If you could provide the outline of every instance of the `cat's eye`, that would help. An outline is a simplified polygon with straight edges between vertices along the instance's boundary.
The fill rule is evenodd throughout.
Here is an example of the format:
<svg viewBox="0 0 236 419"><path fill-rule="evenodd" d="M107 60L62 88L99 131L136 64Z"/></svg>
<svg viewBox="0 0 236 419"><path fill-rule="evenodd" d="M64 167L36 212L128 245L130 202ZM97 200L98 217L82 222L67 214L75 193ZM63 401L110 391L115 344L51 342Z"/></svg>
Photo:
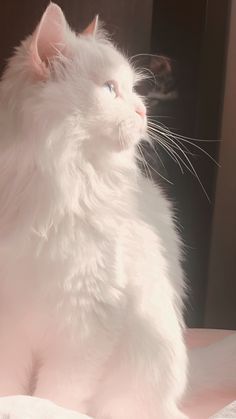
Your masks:
<svg viewBox="0 0 236 419"><path fill-rule="evenodd" d="M118 88L116 82L114 81L108 81L104 84L104 88L106 88L114 98L115 98L119 96L118 92Z"/></svg>

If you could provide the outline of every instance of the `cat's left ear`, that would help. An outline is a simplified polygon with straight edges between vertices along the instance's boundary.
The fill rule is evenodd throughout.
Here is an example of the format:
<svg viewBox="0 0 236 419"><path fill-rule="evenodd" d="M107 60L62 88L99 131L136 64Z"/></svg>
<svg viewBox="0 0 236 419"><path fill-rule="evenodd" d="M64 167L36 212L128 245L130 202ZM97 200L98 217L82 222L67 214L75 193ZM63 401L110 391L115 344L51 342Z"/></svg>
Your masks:
<svg viewBox="0 0 236 419"><path fill-rule="evenodd" d="M97 14L93 20L82 33L82 35L90 35L95 37L98 27L99 16Z"/></svg>
<svg viewBox="0 0 236 419"><path fill-rule="evenodd" d="M31 61L34 70L37 76L41 79L46 79L49 73L49 63L51 59L59 53L63 53L66 45L66 35L67 23L64 15L61 9L58 5L54 3L50 3L43 15L40 22L32 36L32 39L30 47Z"/></svg>

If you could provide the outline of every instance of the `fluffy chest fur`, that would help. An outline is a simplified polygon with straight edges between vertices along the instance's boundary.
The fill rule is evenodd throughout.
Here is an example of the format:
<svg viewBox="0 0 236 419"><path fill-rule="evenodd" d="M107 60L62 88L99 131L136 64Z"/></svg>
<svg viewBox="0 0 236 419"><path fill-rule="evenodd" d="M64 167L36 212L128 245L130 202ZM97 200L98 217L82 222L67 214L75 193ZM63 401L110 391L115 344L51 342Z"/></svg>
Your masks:
<svg viewBox="0 0 236 419"><path fill-rule="evenodd" d="M164 256L162 239L157 237L155 231L163 222L156 213L156 226L147 222L148 214L142 211L142 202L149 191L144 189L150 185L137 173L129 170L121 174L118 169L112 176L97 178L87 174L79 178L80 188L76 210L70 207L71 200L67 199L68 195L58 194L57 200L47 184L40 186L38 179L34 186L35 196L29 207L28 196L18 202L17 212L25 216L20 220L15 220L18 230L9 230L8 240L2 241L1 254L2 285L12 301L27 307L30 301L39 310L45 310L58 317L58 322L81 329L92 329L90 324L104 317L111 317L114 324L114 319L111 313L121 312L120 307L127 307L131 299L135 301L135 288L141 289L142 298L138 297L139 302L145 298L145 293L159 281L167 269L167 264ZM42 202L44 211L38 211ZM76 190L71 189L71 194L76 194ZM143 281L143 274L148 277ZM40 196L39 191L44 192Z"/></svg>

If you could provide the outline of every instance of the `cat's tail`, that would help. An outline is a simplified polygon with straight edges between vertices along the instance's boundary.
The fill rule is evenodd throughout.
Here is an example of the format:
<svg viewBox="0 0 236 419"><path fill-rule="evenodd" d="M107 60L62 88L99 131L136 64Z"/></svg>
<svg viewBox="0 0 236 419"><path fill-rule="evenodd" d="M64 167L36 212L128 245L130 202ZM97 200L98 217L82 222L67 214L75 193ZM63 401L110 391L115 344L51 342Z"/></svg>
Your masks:
<svg viewBox="0 0 236 419"><path fill-rule="evenodd" d="M202 348L198 348L190 350L189 357L189 388L187 396L190 397L194 396L203 391L218 389L236 388L236 333L233 333L218 342Z"/></svg>

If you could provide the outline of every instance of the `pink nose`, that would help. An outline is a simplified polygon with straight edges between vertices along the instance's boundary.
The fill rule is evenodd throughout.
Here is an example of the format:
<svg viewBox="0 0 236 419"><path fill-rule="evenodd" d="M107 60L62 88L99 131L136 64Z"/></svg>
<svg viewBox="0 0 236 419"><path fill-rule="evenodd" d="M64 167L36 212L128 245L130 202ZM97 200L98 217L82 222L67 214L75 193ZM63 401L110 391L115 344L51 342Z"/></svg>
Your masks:
<svg viewBox="0 0 236 419"><path fill-rule="evenodd" d="M143 105L138 105L135 110L137 114L139 114L143 119L146 115L146 107L142 104Z"/></svg>

